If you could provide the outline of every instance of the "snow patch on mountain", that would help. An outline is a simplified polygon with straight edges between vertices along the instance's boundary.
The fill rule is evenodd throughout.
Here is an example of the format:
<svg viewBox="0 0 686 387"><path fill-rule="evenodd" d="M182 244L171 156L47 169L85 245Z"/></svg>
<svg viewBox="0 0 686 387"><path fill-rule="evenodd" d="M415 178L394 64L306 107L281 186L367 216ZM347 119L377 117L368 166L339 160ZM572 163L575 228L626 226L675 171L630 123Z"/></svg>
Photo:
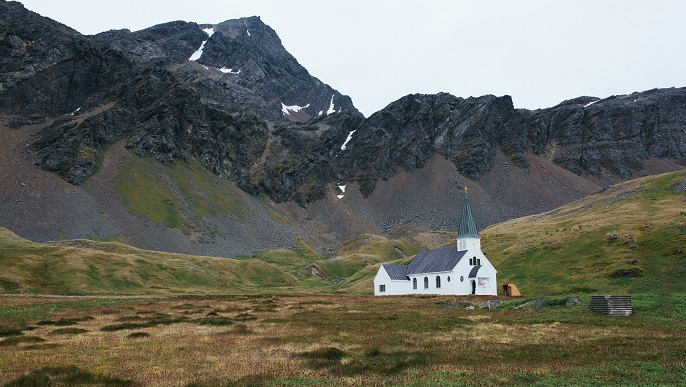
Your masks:
<svg viewBox="0 0 686 387"><path fill-rule="evenodd" d="M223 73L238 74L240 74L241 70L239 69L238 71L234 71L230 68L223 67L218 70L222 72Z"/></svg>
<svg viewBox="0 0 686 387"><path fill-rule="evenodd" d="M200 47L197 51L193 53L189 59L189 61L197 61L202 55L204 47L207 41L206 39L205 41L203 41Z"/></svg>
<svg viewBox="0 0 686 387"><path fill-rule="evenodd" d="M341 194L338 194L337 197L338 199L342 199L345 195L346 185L338 185L338 187L341 192Z"/></svg>
<svg viewBox="0 0 686 387"><path fill-rule="evenodd" d="M302 106L294 105L289 106L285 105L282 101L281 106L282 104L282 111L284 115L290 115L292 111L293 112L297 112L310 106L309 102L306 106Z"/></svg>
<svg viewBox="0 0 686 387"><path fill-rule="evenodd" d="M326 113L327 115L337 112L334 109L334 104L333 99L334 101L334 96L332 93L332 95L329 107Z"/></svg>
<svg viewBox="0 0 686 387"><path fill-rule="evenodd" d="M347 145L352 138L352 135L357 131L355 130L354 130L350 132L349 133L345 141L341 147L340 149L342 150L346 150L347 149Z"/></svg>

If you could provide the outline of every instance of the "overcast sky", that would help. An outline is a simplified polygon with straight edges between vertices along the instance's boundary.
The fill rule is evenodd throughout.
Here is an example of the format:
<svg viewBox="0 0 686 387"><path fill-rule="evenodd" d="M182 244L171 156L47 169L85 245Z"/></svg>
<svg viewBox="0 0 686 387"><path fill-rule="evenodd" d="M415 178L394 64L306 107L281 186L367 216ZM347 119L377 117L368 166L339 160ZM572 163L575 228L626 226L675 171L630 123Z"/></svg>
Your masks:
<svg viewBox="0 0 686 387"><path fill-rule="evenodd" d="M168 21L183 20L201 23L218 23L224 20L257 15L277 32L286 48L310 73L352 99L360 111L368 116L407 94L447 92L460 97L487 95L512 95L515 107L533 109L553 106L564 100L584 95L604 97L657 88L686 86L686 1L677 0L623 1L584 0L564 1L538 0L461 1L453 0L357 0L335 1L309 0L182 0L151 1L145 0L20 0L26 7L87 34L122 28L137 30Z"/></svg>

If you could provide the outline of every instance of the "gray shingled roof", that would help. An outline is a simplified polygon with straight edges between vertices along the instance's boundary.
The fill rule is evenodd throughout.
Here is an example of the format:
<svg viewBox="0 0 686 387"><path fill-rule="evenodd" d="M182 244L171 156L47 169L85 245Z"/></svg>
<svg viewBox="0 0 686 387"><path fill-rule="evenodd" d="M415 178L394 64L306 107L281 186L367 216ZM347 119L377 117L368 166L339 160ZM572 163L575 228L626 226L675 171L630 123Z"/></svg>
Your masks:
<svg viewBox="0 0 686 387"><path fill-rule="evenodd" d="M466 254L467 250L457 251L457 247L452 247L443 248L432 250L426 250L419 252L412 262L408 265L407 272L408 275L425 273L430 273L451 271L455 267L462 257Z"/></svg>
<svg viewBox="0 0 686 387"><path fill-rule="evenodd" d="M479 233L472 213L470 204L467 198L465 197L462 211L462 215L458 231L458 237L468 237L481 238Z"/></svg>
<svg viewBox="0 0 686 387"><path fill-rule="evenodd" d="M482 266L474 266L471 270L468 278L472 278L476 277L479 270Z"/></svg>
<svg viewBox="0 0 686 387"><path fill-rule="evenodd" d="M407 271L408 265L383 264L383 266L389 276L393 280L406 280L408 279L407 275Z"/></svg>

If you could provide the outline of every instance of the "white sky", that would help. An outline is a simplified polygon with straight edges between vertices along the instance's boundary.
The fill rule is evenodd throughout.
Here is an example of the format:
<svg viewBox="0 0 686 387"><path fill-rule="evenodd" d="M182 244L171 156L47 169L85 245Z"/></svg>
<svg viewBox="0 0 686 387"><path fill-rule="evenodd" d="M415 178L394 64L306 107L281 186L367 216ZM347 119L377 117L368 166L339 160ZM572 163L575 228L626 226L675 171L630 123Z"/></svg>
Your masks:
<svg viewBox="0 0 686 387"><path fill-rule="evenodd" d="M655 88L686 86L686 1L676 0L493 0L489 1L425 0L357 0L335 1L309 0L167 0L163 2L148 0L20 0L26 7L87 34L122 28L137 30L168 21L183 20L201 23L218 23L224 20L257 15L277 32L286 48L310 73L352 99L366 117L406 94L447 92L460 97L478 96L486 94L511 95L516 107L533 109L553 106L564 100L584 95L603 97Z"/></svg>

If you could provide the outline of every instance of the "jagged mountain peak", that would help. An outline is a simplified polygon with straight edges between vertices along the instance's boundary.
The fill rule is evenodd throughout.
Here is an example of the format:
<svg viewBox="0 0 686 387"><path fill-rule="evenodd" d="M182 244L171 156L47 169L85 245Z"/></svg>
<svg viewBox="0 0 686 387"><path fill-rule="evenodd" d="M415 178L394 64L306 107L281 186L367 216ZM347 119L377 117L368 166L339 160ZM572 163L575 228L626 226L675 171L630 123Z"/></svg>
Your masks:
<svg viewBox="0 0 686 387"><path fill-rule="evenodd" d="M281 41L277 34L273 29L263 22L259 16L252 16L235 19L230 19L213 25L214 31L217 32L221 32L230 38L235 39L240 36L253 37L258 40L267 37L265 38L273 39L281 43Z"/></svg>
<svg viewBox="0 0 686 387"><path fill-rule="evenodd" d="M32 228L18 221L28 212L41 212L51 190L45 189L16 206L33 175L56 177L37 170L33 163L74 185L57 182L67 190L88 193L83 218L93 219L87 226L109 231L100 208L127 208L114 183L131 175L137 164L153 165L162 176L202 166L238 192L257 212L269 209L250 219L212 221L213 212L189 213L188 209L224 194L211 187L199 188L198 198L170 183L180 176L159 178L152 201L171 212L181 213L181 222L214 224L225 237L222 243L245 252L247 245L231 240L234 231L257 218L272 230L285 230L283 222L294 226L287 231L245 236L254 247L263 239L283 247L282 237L295 229L320 241L354 237L356 233L437 228L454 229L457 216L450 208L464 183L474 187L474 203L488 217L478 221L484 226L505 218L543 211L590 193L607 184L640 175L682 168L686 160L686 89L661 89L608 98L580 97L540 110L515 109L509 96L458 97L447 93L406 95L365 119L349 98L313 76L284 48L276 32L258 17L234 19L215 24L175 21L136 31L114 30L88 37L24 9L20 4L0 1L0 131L14 145L0 148L0 161L12 160L11 169L1 164L0 219L10 219L13 226ZM170 243L183 240L188 251L218 254L222 249L192 244L197 235L179 238L177 231L161 227L156 231ZM131 239L128 224L140 221L139 231L150 225L131 209L116 228ZM77 205L52 210L54 224ZM75 219L70 226L82 238L88 232ZM100 196L107 198L99 208L87 200ZM13 175L14 164L26 167L22 174ZM63 197L49 203L74 203ZM146 180L156 179L156 173L147 173ZM145 241L144 231L134 237Z"/></svg>

